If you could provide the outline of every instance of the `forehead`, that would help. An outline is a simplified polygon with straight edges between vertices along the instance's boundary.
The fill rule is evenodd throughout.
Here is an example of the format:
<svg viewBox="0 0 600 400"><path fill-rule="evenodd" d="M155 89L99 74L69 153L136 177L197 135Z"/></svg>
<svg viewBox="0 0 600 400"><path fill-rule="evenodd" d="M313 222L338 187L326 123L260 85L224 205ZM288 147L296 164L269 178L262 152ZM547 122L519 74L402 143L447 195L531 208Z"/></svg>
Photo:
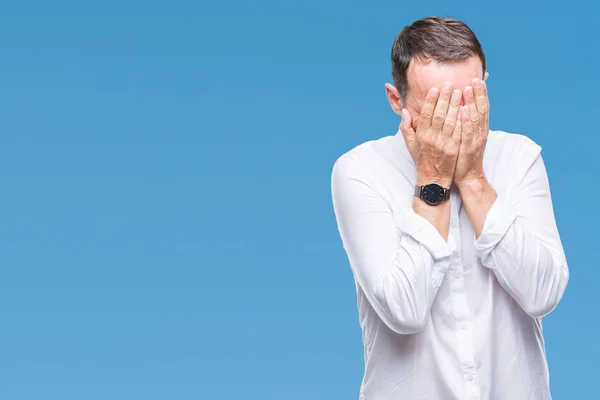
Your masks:
<svg viewBox="0 0 600 400"><path fill-rule="evenodd" d="M475 56L463 61L450 64L441 64L434 61L426 61L412 60L407 71L408 91L408 96L413 97L418 100L424 100L429 90L433 87L441 88L445 82L452 82L455 89L463 90L466 86L470 85L472 78L483 78L482 64L479 58Z"/></svg>

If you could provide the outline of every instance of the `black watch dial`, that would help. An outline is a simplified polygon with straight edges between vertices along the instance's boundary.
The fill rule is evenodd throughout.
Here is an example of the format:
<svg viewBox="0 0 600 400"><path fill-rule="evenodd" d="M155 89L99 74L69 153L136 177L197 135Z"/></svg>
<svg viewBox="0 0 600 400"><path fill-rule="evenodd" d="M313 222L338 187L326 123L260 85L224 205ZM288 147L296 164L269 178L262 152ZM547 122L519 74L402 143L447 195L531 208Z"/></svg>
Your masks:
<svg viewBox="0 0 600 400"><path fill-rule="evenodd" d="M422 193L422 198L427 204L432 205L437 205L441 203L444 199L445 192L443 187L440 185L435 183L431 183L424 186Z"/></svg>

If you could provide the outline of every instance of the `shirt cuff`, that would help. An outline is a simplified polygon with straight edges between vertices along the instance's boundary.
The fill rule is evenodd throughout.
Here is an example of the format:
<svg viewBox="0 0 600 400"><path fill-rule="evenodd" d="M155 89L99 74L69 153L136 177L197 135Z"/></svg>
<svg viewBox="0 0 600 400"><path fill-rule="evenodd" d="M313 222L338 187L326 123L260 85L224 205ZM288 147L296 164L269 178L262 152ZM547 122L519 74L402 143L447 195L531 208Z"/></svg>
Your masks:
<svg viewBox="0 0 600 400"><path fill-rule="evenodd" d="M426 219L414 211L412 207L408 207L404 212L394 213L396 226L401 231L410 236L426 248L435 260L451 256L456 251L456 245L451 235L449 233L449 240L446 242L435 227Z"/></svg>
<svg viewBox="0 0 600 400"><path fill-rule="evenodd" d="M485 219L481 235L475 242L475 248L482 259L485 259L497 244L501 241L516 218L516 214L506 200L498 198L496 200L490 209Z"/></svg>

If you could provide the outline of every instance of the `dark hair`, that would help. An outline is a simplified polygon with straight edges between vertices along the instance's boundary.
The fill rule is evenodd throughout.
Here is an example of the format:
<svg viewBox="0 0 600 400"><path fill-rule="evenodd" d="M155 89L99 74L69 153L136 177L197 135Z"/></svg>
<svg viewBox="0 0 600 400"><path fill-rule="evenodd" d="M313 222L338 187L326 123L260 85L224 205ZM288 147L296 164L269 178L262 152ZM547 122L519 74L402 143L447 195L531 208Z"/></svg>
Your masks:
<svg viewBox="0 0 600 400"><path fill-rule="evenodd" d="M478 56L482 63L484 73L486 69L486 60L480 43L473 31L463 22L450 18L426 17L415 22L411 25L405 26L395 39L392 49L391 56L393 81L400 94L403 104L405 104L408 88L407 73L410 62L414 59L421 60L431 60L441 63L450 63L464 61L473 56Z"/></svg>

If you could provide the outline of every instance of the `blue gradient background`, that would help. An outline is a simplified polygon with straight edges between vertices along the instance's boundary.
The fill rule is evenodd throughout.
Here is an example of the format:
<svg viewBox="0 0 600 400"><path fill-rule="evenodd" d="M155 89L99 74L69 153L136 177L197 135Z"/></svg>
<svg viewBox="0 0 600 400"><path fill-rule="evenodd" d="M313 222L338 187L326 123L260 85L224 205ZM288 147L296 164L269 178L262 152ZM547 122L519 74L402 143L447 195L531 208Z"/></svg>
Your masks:
<svg viewBox="0 0 600 400"><path fill-rule="evenodd" d="M3 1L0 6L0 398L8 400L185 399L357 399L363 365L361 341L352 276L337 231L330 198L330 172L335 158L361 142L395 133L399 119L391 111L384 96L384 83L390 81L389 51L396 35L404 25L427 15L449 15L466 21L481 39L488 58L493 128L526 134L543 146L559 227L573 276L562 303L544 322L554 399L595 399L600 355L598 340L598 196L599 99L597 5L582 0L531 5L527 2L377 2L365 7L339 1L125 1L83 2Z"/></svg>

